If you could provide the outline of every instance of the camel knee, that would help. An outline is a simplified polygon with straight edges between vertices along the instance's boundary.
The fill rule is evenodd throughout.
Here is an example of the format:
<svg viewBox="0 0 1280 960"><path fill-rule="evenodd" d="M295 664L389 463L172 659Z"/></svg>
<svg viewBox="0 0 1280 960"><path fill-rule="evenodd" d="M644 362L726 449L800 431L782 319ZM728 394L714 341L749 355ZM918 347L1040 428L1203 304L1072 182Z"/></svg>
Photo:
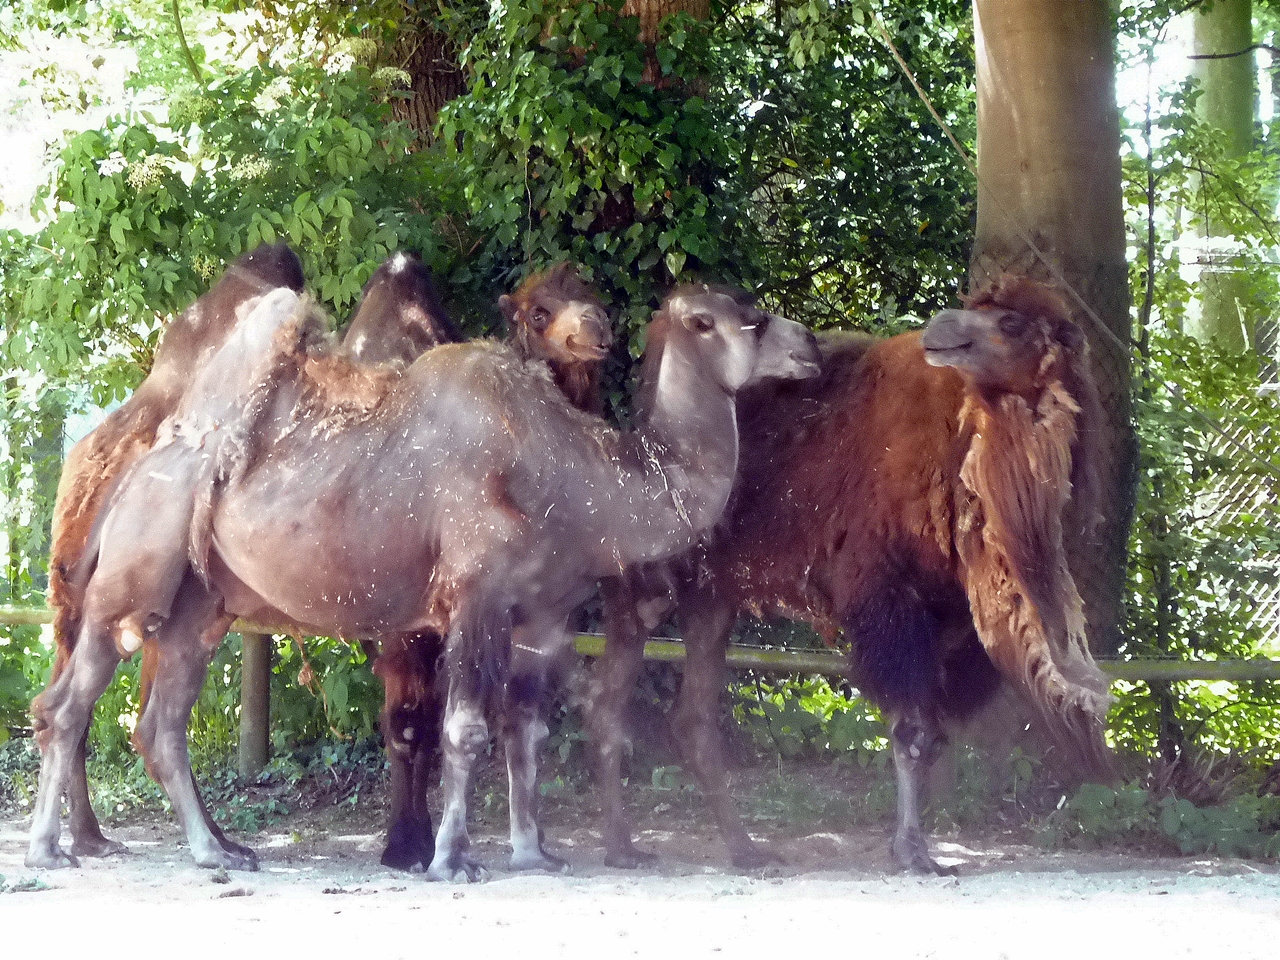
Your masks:
<svg viewBox="0 0 1280 960"><path fill-rule="evenodd" d="M913 765L928 769L935 763L948 741L946 737L935 723L927 721L920 714L913 713L894 718L891 727L891 735L895 754L908 761Z"/></svg>
<svg viewBox="0 0 1280 960"><path fill-rule="evenodd" d="M489 737L487 724L482 713L473 707L465 707L453 710L446 719L443 730L445 747L452 752L464 755L473 760L487 744Z"/></svg>
<svg viewBox="0 0 1280 960"><path fill-rule="evenodd" d="M400 757L411 758L423 749L430 749L433 744L435 720L428 714L432 713L420 705L406 704L393 708L389 707L383 711L381 726L387 749Z"/></svg>

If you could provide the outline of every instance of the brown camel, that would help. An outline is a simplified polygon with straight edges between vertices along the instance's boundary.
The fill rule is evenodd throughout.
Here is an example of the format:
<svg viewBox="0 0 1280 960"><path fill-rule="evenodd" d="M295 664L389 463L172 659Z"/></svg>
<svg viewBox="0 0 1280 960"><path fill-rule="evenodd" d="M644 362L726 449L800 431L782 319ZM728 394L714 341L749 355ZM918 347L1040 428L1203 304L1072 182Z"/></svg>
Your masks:
<svg viewBox="0 0 1280 960"><path fill-rule="evenodd" d="M928 771L945 741L945 728L975 714L1005 680L1035 706L1051 734L1087 774L1111 776L1110 756L1103 738L1108 684L1089 656L1081 604L1063 549L1063 526L1086 529L1099 518L1095 431L1103 419L1087 365L1085 339L1056 293L1028 281L1008 278L974 297L965 310L944 310L923 331L880 340L833 333L822 340L822 375L809 381L753 387L738 398L742 449L739 484L721 525L675 573L688 657L671 725L686 761L705 790L735 865L754 868L770 856L747 836L730 796L716 719L728 638L739 612L778 613L810 622L827 638L844 637L856 686L884 710L890 725L898 783L898 826L891 850L898 864L914 870L944 872L929 855L918 817ZM622 710L640 665L646 629L636 606L642 590L612 616L590 726L601 748L609 862L630 867L647 857L633 847L621 795Z"/></svg>
<svg viewBox="0 0 1280 960"><path fill-rule="evenodd" d="M77 564L96 564L96 552L85 548L103 498L121 473L154 445L160 421L173 415L187 389L193 369L199 371L263 294L278 286L300 293L304 285L300 261L284 243L260 248L236 261L214 287L167 328L151 372L127 402L73 448L64 466L54 518L55 537L51 556L51 604L56 611L55 636L57 655L51 683L57 680L76 636L86 572L71 574ZM439 302L430 274L415 253L397 253L377 269L365 287L360 305L347 330L349 355L370 363L403 364L434 344L460 341L461 335ZM67 790L74 855L104 855L124 850L124 846L104 837L89 801L82 743ZM396 860L396 824L416 816L397 802L402 770L392 761L392 837L383 860ZM144 641L142 674L143 708L155 673L155 646ZM167 488L158 490L157 508L183 515L189 506L164 495ZM409 698L413 679L390 678L397 703ZM385 681L395 668L396 658L391 656L379 671ZM429 838L433 832L428 817L424 833ZM152 520L165 529L158 515Z"/></svg>
<svg viewBox="0 0 1280 960"><path fill-rule="evenodd" d="M64 471L63 486L70 494L59 499L59 512L95 516L103 490L109 489L115 477L108 475L97 488L89 484L88 462L101 471L104 460L118 471L154 444L157 418L174 412L186 382L177 372L204 357L229 334L237 316L244 318L246 295L261 287L244 282L260 274L263 285L280 278L290 289L302 290L301 266L287 246L260 249L237 263L219 283L168 330L153 372L126 405L74 450ZM381 726L389 749L391 790L388 839L381 862L404 869L422 868L432 860L433 830L426 802L438 737L440 704L435 689L435 665L443 640L429 631L420 635L400 635L364 640L386 694ZM416 254L400 252L388 259L367 282L357 313L347 328L342 351L363 362L401 367L432 346L462 339L454 323L441 305L429 273ZM526 316L553 317L545 337L578 338L563 346L539 344L537 335L524 340L544 356L567 357L569 349L589 355L582 363L594 365L611 341L599 303L572 272L561 268L529 279L514 296L519 322ZM124 850L123 845L104 838L87 796L82 745L68 790L74 855L103 855ZM80 598L63 575L55 581L60 621L78 623ZM83 548L88 529L82 525L74 537L64 536L55 549L55 569L66 569L57 556L96 554ZM170 512L169 524L187 515L191 506L172 496L172 476L157 491L157 503ZM142 680L144 709L156 669L157 647L144 637ZM141 409L151 436L136 429L122 437L120 426L136 424ZM58 630L60 654L69 655L68 633ZM167 529L161 517L151 510L147 518L155 529ZM140 624L131 635L144 636ZM208 826L226 844L216 826Z"/></svg>
<svg viewBox="0 0 1280 960"><path fill-rule="evenodd" d="M384 636L364 642L386 693L380 723L388 752L390 789L388 840L380 861L386 866L413 871L427 868L434 855L434 831L427 800L428 789L438 780L437 755L442 706L436 675L444 638L434 631ZM509 324L508 342L522 359L546 362L557 384L579 408L599 412L598 371L613 339L602 304L569 263L529 276L512 295L499 297L499 305ZM436 342L458 342L447 338L457 332L436 300L424 297L420 291L430 290L429 281L404 282L403 271L426 272L419 262L411 263L381 283L369 282L359 315L344 334L344 348L358 359L388 359L409 363ZM435 318L432 336L412 335L419 315ZM596 398L586 404L576 397Z"/></svg>

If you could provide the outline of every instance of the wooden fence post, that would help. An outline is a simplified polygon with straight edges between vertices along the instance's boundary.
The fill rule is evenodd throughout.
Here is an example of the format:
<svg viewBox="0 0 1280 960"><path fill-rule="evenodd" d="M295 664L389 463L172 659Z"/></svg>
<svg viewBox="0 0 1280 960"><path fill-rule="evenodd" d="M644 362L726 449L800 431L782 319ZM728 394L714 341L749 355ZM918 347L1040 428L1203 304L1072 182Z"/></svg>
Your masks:
<svg viewBox="0 0 1280 960"><path fill-rule="evenodd" d="M270 700L269 696L273 639L271 635L247 632L242 634L242 659L240 717L240 736L238 760L238 771L241 778L248 780L257 779L268 761L270 738Z"/></svg>

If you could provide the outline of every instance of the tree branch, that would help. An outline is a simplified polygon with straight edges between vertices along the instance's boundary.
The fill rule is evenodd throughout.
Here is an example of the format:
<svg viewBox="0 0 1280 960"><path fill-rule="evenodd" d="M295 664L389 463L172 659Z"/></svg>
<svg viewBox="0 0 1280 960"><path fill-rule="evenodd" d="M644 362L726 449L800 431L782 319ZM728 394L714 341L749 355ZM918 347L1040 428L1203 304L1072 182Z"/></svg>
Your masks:
<svg viewBox="0 0 1280 960"><path fill-rule="evenodd" d="M198 84L203 88L205 84L202 74L185 37L179 6L179 0L172 0L171 7L174 22L180 46L187 64Z"/></svg>
<svg viewBox="0 0 1280 960"><path fill-rule="evenodd" d="M1235 58L1259 50L1265 50L1276 56L1280 56L1280 48L1267 44L1257 43L1241 50L1231 53L1209 54L1188 55L1188 59L1195 60L1214 60Z"/></svg>

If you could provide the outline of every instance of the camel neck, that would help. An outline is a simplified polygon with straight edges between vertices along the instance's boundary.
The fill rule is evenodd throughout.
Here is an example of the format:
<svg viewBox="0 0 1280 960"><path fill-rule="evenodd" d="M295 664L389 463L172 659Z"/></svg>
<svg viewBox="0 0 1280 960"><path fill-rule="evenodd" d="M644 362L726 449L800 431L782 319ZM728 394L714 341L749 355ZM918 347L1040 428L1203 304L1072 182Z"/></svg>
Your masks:
<svg viewBox="0 0 1280 960"><path fill-rule="evenodd" d="M645 460L659 470L671 502L678 524L688 530L693 539L717 523L723 511L737 470L738 438L734 397L679 353L668 350L663 358L650 407L638 432Z"/></svg>

